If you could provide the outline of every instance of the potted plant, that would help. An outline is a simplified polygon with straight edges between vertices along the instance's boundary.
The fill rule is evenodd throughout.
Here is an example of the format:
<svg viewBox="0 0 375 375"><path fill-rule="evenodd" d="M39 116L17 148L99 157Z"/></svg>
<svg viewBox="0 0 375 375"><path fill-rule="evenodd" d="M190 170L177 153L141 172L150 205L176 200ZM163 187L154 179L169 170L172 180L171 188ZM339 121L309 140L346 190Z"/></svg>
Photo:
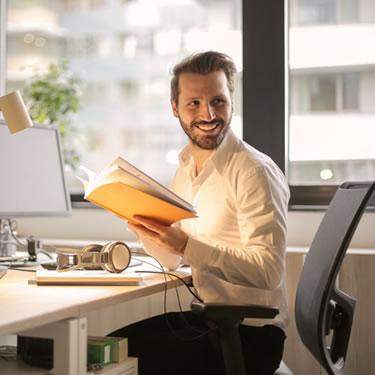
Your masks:
<svg viewBox="0 0 375 375"><path fill-rule="evenodd" d="M80 162L80 153L74 145L74 139L77 135L77 130L74 124L73 116L81 107L80 103L81 95L81 88L82 81L79 77L72 74L67 60L62 60L58 62L50 64L47 72L42 75L35 75L25 86L23 90L23 95L32 120L38 123L45 124L54 124L59 126L62 142L64 152L65 164L75 170Z"/></svg>

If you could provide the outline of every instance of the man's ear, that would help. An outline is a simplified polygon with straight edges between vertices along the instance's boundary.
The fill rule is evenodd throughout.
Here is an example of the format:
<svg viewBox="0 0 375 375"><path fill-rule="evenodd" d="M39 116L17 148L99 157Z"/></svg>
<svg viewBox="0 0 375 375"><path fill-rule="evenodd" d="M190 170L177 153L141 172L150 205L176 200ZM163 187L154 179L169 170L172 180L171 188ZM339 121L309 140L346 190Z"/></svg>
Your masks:
<svg viewBox="0 0 375 375"><path fill-rule="evenodd" d="M176 118L179 118L179 114L178 111L177 106L173 99L170 100L171 103L173 114Z"/></svg>

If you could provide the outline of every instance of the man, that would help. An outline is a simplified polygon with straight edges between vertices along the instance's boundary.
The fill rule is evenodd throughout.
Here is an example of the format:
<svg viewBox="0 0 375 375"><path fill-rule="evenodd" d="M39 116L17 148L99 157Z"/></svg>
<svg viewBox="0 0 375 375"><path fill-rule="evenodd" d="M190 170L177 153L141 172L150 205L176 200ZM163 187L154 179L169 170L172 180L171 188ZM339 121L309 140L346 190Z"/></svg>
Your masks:
<svg viewBox="0 0 375 375"><path fill-rule="evenodd" d="M234 80L236 72L235 65L229 57L217 52L210 51L191 55L174 67L171 85L171 103L174 116L178 119L189 140L187 145L180 154L180 165L172 183L172 190L196 207L198 218L181 221L177 225L167 226L144 217L135 217L137 224L129 224L129 229L136 232L148 251L154 254L155 250L181 257L183 263L191 265L194 286L201 299L207 302L220 302L226 304L254 304L279 306L281 312L273 321L246 319L240 327L241 338L248 367L256 374L272 374L279 364L282 357L285 335L283 330L289 322L285 288L285 261L287 206L289 198L289 189L284 176L272 160L236 137L230 128L233 111ZM204 323L189 313L183 313L193 327L200 327L200 338L187 343L174 337L174 332L168 328L168 324L174 325L177 330L184 330L177 315L170 315L169 324L164 323L163 317L153 318L116 333L128 335L131 354L140 357L140 374L156 373L201 374L224 374L222 359L209 334L204 334ZM152 358L149 340L162 359ZM147 362L152 366L147 371Z"/></svg>

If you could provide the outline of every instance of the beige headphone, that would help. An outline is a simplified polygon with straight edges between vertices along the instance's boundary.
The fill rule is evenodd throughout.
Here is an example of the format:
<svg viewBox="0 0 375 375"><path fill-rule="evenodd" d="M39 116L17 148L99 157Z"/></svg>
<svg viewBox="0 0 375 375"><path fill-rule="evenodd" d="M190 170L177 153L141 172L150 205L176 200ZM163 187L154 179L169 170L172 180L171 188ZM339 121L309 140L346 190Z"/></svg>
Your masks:
<svg viewBox="0 0 375 375"><path fill-rule="evenodd" d="M123 242L115 241L116 242L111 242L104 245L93 244L86 246L81 250L66 248L62 248L56 249L57 257L56 261L57 265L56 271L63 272L71 270L84 269L94 270L103 269L109 272L115 273L119 273L125 270L129 266L131 255L129 247Z"/></svg>

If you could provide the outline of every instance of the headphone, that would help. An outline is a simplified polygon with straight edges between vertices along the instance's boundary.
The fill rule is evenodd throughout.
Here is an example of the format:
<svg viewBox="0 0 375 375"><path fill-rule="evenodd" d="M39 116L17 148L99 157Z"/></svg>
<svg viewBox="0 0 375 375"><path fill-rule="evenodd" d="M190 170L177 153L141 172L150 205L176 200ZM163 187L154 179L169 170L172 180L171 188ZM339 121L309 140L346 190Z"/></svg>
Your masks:
<svg viewBox="0 0 375 375"><path fill-rule="evenodd" d="M100 270L102 269L112 273L120 273L128 267L130 263L131 255L129 247L123 242L115 241L104 245L92 244L89 245L80 250L67 248L62 248L56 249L57 257L56 262L57 266L56 271L61 272L78 269L95 270Z"/></svg>

